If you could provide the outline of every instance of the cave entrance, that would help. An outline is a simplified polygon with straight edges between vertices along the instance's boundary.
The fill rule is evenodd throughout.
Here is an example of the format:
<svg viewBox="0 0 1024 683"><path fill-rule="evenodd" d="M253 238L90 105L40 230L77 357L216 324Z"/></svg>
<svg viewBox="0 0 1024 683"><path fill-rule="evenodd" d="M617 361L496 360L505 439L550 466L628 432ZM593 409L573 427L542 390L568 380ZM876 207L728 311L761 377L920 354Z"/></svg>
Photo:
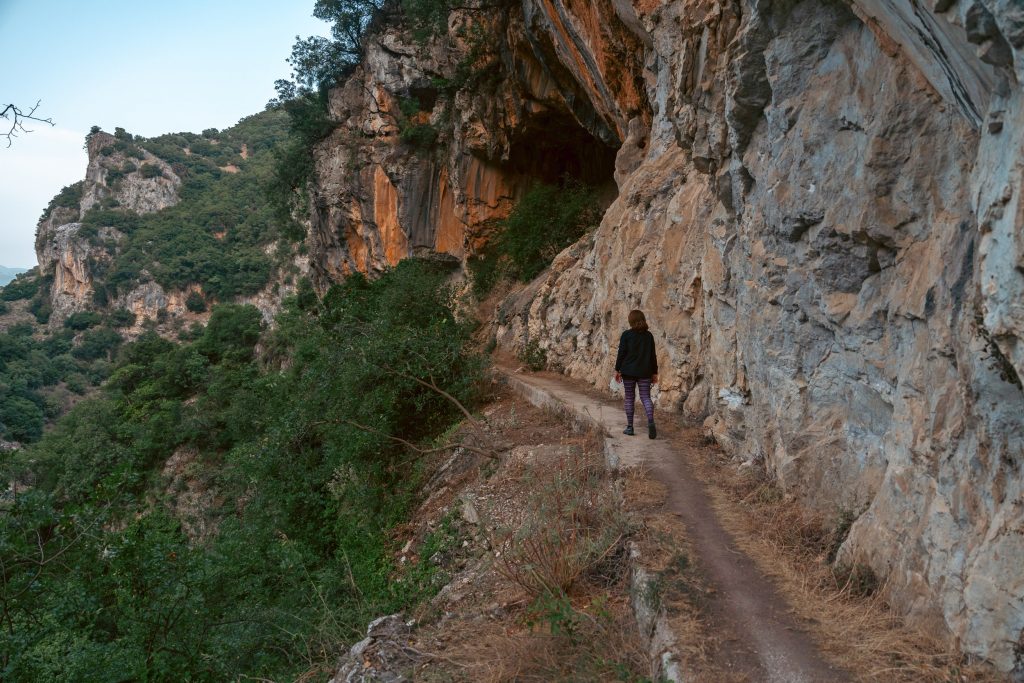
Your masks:
<svg viewBox="0 0 1024 683"><path fill-rule="evenodd" d="M617 149L606 144L586 130L567 112L548 111L530 117L525 126L513 141L510 149L508 165L515 174L537 180L550 185L563 185L568 182L579 182L595 188L604 196L611 190L611 197L615 196L614 172Z"/></svg>

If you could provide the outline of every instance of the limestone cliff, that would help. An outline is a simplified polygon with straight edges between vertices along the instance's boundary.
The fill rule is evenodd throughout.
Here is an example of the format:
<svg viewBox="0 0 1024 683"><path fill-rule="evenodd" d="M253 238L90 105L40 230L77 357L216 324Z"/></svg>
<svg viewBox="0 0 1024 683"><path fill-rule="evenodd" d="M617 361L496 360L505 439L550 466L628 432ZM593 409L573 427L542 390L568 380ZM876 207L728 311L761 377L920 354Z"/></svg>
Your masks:
<svg viewBox="0 0 1024 683"><path fill-rule="evenodd" d="M50 327L59 327L70 314L89 309L124 309L134 314L135 323L124 331L131 338L153 323L162 334L169 334L208 317L207 303L228 300L258 306L268 323L279 309L282 298L296 290L297 280L308 268L308 258L289 252L278 258L283 243L274 242L275 232L263 229L260 238L261 225L245 226L249 233L236 239L250 250L243 263L231 263L233 255L230 232L247 214L268 213L264 206L246 205L239 211L228 205L230 190L211 188L218 180L240 173L253 188L250 195L264 191L262 178L270 148L283 135L272 112L242 120L238 127L223 132L224 141L191 134L173 135L150 139L137 138L119 129L114 136L96 129L87 136L88 163L84 180L59 194L40 221L35 238L39 272L49 284ZM183 264L222 262L221 271L229 273L250 268L259 274L260 264L253 265L251 255L256 249L268 264L263 286L252 286L229 297L211 295L197 279L157 277L162 258L176 258ZM136 229L140 217L178 206L190 175L194 184L176 221L185 216L203 224L204 234L183 236L173 249L158 250L151 242L131 245L126 225ZM259 160L252 158L246 138L260 145ZM127 266L117 261L126 251L136 256ZM171 162L146 149L147 144L170 157ZM189 306L189 297L199 296L203 306ZM108 286L111 276L118 278L117 286ZM171 240L181 223L171 226ZM194 160L192 168L182 160Z"/></svg>
<svg viewBox="0 0 1024 683"><path fill-rule="evenodd" d="M114 149L117 138L101 131L90 134L86 141L88 164L78 207L55 207L40 221L36 234L36 251L40 272L53 277L49 299L53 310L51 324L60 324L69 314L84 310L93 304L94 279L93 274L96 264L109 261L123 234L111 227L101 228L94 241L80 236L81 219L87 211L96 207L116 207L142 214L156 211L178 203L181 180L168 163L137 147L136 157ZM134 304L141 298L132 291L123 303L132 305L130 310L143 317L156 317L157 310ZM147 165L159 170L159 174L144 174L142 168Z"/></svg>
<svg viewBox="0 0 1024 683"><path fill-rule="evenodd" d="M393 26L370 38L362 67L331 99L331 113L343 124L319 149L307 244L320 284L354 271L373 272L421 249L467 258L533 179L573 175L618 189L599 229L562 253L547 272L503 304L494 328L500 343L515 349L537 341L553 367L601 386L608 382L614 350L629 308L642 307L657 334L662 365L661 407L697 420L735 457L763 464L787 489L826 513L856 517L839 559L868 563L886 582L886 595L901 612L1005 670L1024 675L1024 479L1024 402L1019 375L1024 371L1024 206L1019 198L1024 170L1024 10L1013 0L804 1L730 0L523 0L506 13L452 12L448 34L420 47ZM473 52L466 27L483 26L489 35L486 57L497 75L485 86L446 91L443 86ZM440 131L435 147L425 153L399 141L409 121L430 122ZM418 112L407 121L398 116L402 98L416 100Z"/></svg>

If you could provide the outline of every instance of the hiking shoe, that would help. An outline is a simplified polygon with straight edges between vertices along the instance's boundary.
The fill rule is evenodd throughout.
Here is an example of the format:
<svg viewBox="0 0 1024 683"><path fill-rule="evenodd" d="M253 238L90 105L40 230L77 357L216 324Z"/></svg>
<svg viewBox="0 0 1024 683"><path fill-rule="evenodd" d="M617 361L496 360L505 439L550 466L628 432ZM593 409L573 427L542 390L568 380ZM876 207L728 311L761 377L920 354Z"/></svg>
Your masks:
<svg viewBox="0 0 1024 683"><path fill-rule="evenodd" d="M623 434L631 436L635 434L634 430L632 426L627 426L623 432Z"/></svg>
<svg viewBox="0 0 1024 683"><path fill-rule="evenodd" d="M655 424L652 422L648 424L648 429L649 435L648 433L650 439L655 439L657 434Z"/></svg>

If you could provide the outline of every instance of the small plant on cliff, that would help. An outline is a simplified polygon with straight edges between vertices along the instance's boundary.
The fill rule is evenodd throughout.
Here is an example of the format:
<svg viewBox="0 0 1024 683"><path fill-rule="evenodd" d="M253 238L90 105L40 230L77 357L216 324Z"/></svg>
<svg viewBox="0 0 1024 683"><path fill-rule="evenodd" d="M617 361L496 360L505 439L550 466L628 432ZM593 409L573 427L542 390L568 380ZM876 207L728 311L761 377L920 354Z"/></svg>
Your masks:
<svg viewBox="0 0 1024 683"><path fill-rule="evenodd" d="M482 297L501 279L509 277L526 282L539 275L551 262L558 253L598 225L601 217L601 211L595 189L574 181L568 181L563 187L538 183L525 194L507 218L498 224L499 232L490 245L468 262L475 294Z"/></svg>
<svg viewBox="0 0 1024 683"><path fill-rule="evenodd" d="M429 112L425 112L418 98L413 97L400 99L400 110L401 114L398 118L399 136L403 142L417 149L426 151L431 149L436 145L440 132L429 122L414 122L425 114L429 117Z"/></svg>
<svg viewBox="0 0 1024 683"><path fill-rule="evenodd" d="M150 179L163 176L163 170L158 164L143 164L140 170L141 176L146 179Z"/></svg>
<svg viewBox="0 0 1024 683"><path fill-rule="evenodd" d="M519 360L527 365L531 370L536 371L544 370L547 366L547 357L546 350L542 348L536 340L530 340L524 347L517 356Z"/></svg>
<svg viewBox="0 0 1024 683"><path fill-rule="evenodd" d="M63 187L59 193L50 201L43 214L43 219L48 218L57 207L78 209L82 198L84 181L79 181L70 185Z"/></svg>
<svg viewBox="0 0 1024 683"><path fill-rule="evenodd" d="M196 291L191 291L188 296L185 303L187 310L194 313L202 313L206 311L207 307L205 299L202 294Z"/></svg>
<svg viewBox="0 0 1024 683"><path fill-rule="evenodd" d="M82 311L71 314L64 322L64 326L69 329L79 331L88 329L101 323L103 319L99 313L92 311Z"/></svg>

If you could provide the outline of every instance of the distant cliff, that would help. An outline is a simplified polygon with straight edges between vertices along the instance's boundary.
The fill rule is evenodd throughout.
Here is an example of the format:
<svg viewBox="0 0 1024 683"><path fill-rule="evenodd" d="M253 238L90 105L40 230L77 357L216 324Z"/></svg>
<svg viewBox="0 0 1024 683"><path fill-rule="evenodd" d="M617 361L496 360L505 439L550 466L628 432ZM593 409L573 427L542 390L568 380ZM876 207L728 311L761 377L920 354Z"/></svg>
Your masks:
<svg viewBox="0 0 1024 683"><path fill-rule="evenodd" d="M755 0L679 2L523 0L506 13L453 11L447 33L421 44L393 26L369 38L362 67L330 97L330 113L340 126L317 148L306 241L314 276L321 286L355 271L373 273L422 250L473 259L530 184L570 176L617 194L598 229L559 255L549 270L502 304L493 325L499 343L513 349L541 348L552 367L600 386L607 383L615 344L629 308L642 307L655 330L662 359L661 407L699 421L735 458L760 464L791 492L829 516L854 518L840 560L866 562L885 580L887 598L907 616L1007 671L1024 671L1024 479L1023 345L1024 221L1019 195L1024 173L1024 12L1011 0L770 2Z"/></svg>
<svg viewBox="0 0 1024 683"><path fill-rule="evenodd" d="M193 134L172 134L150 139L138 138L119 128L113 135L96 129L87 137L88 162L84 180L63 190L51 203L37 227L36 248L40 276L49 284L50 327L58 326L72 314L88 310L127 310L136 321L126 332L136 334L147 324L154 324L166 334L207 318L210 304L229 301L254 303L270 320L285 293L294 291L305 262L282 237L265 189L273 170L273 149L288 133L283 112L267 112L247 118L231 129Z"/></svg>

